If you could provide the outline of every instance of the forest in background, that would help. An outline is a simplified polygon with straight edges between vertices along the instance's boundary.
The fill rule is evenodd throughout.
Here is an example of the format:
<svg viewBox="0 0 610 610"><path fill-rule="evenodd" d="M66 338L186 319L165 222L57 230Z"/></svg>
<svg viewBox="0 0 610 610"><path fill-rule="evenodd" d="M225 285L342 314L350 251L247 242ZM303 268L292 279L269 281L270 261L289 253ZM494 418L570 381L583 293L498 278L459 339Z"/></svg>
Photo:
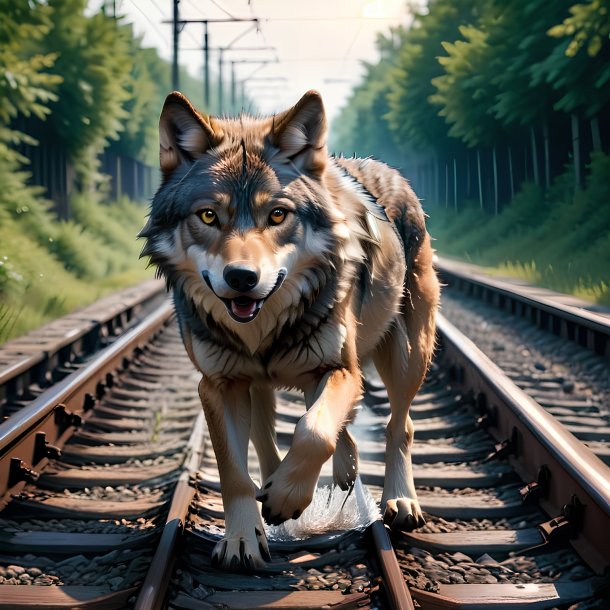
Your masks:
<svg viewBox="0 0 610 610"><path fill-rule="evenodd" d="M113 200L108 177L101 172L102 152L115 155L158 167L158 116L165 96L171 89L171 65L161 59L155 49L145 48L128 23L102 12L86 15L87 0L30 0L26 2L0 1L0 343L56 317L99 298L103 294L151 275L138 260L140 245L135 239L147 212L146 203L130 201L123 197ZM52 193L33 183L31 156L39 150L49 158L42 165L43 171L60 158L70 179L69 199L60 215L58 200L51 200ZM181 71L181 89L203 108L203 84Z"/></svg>
<svg viewBox="0 0 610 610"><path fill-rule="evenodd" d="M608 0L571 1L430 0L425 14L418 14L411 28L395 28L379 39L380 62L366 65L366 75L334 125L332 147L347 154L375 155L400 168L412 181L431 217L430 226L440 252L505 269L537 282L609 303L610 243L609 147L610 143L610 13ZM0 0L0 321L0 342L98 298L104 293L148 275L137 259L140 247L134 238L144 220L145 206L121 197L114 202L108 176L102 174L102 155L109 153L157 166L157 125L159 109L170 86L171 67L152 49L144 48L128 23L103 13L87 15L86 0ZM42 150L53 159L65 159L72 186L65 215L59 220L56 200L32 181L32 165L23 150ZM202 82L181 71L181 89L204 111Z"/></svg>
<svg viewBox="0 0 610 610"><path fill-rule="evenodd" d="M394 28L379 39L380 62L366 65L365 78L355 90L334 125L332 148L338 153L376 156L398 167L411 182L431 217L429 225L439 252L502 269L556 289L572 292L610 304L610 161L610 1L601 0L576 3L572 0L431 0L409 28Z"/></svg>

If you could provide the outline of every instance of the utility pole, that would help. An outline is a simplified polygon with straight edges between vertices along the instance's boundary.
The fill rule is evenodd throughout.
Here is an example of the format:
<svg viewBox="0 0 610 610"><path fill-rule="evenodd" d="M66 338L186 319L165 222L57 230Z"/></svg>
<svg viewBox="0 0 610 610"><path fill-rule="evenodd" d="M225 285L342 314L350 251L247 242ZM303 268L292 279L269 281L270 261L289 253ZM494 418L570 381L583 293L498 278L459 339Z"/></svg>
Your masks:
<svg viewBox="0 0 610 610"><path fill-rule="evenodd" d="M209 52L216 51L222 53L229 51L248 52L276 50L274 46L263 46L225 47L210 47L208 39L208 46L203 46L204 56L204 97L207 111L211 111L209 96L210 91L209 82ZM231 95L233 110L236 106L236 78L233 64L238 63L252 63L267 64L272 60L236 60L231 62L232 66L232 88ZM221 59L219 56L219 73L222 72L224 65L224 55ZM182 50L190 51L203 50L199 48L186 48ZM220 101L222 106L224 95ZM219 89L222 86L219 80Z"/></svg>
<svg viewBox="0 0 610 610"><path fill-rule="evenodd" d="M209 67L209 46L208 23L206 20L204 23L204 43L203 47L204 53L204 98L206 111L209 112L210 110L210 90Z"/></svg>
<svg viewBox="0 0 610 610"><path fill-rule="evenodd" d="M178 37L181 30L185 25L193 23L199 23L204 25L204 88L205 86L204 97L207 103L209 99L209 59L208 55L209 49L208 24L213 23L253 23L252 27L248 29L238 36L228 45L223 49L228 49L253 28L258 28L259 18L237 18L199 19L179 19L178 4L180 0L173 0L174 6L173 20L171 22L165 21L163 23L172 23L174 35L174 48L172 78L174 90L178 88L179 81L178 68ZM222 111L223 98L222 89L222 76L223 58L221 49L219 60L219 112Z"/></svg>
<svg viewBox="0 0 610 610"><path fill-rule="evenodd" d="M266 86L266 90L269 91L271 87L275 87L280 86L280 83L289 80L285 77L281 76L267 76L257 77L252 74L245 79L241 80L241 103L242 107L245 107L246 99L246 91L245 89L246 83L250 84L255 81L260 81L264 82L271 83L275 82L275 85L271 84ZM249 107L251 107L251 103Z"/></svg>
<svg viewBox="0 0 610 610"><path fill-rule="evenodd" d="M223 58L224 48L219 48L218 69L218 114L222 113L223 103Z"/></svg>
<svg viewBox="0 0 610 610"><path fill-rule="evenodd" d="M173 28L173 51L172 74L172 87L174 91L179 90L179 70L178 63L179 41L180 26L179 25L179 0L173 0L173 18L172 22Z"/></svg>
<svg viewBox="0 0 610 610"><path fill-rule="evenodd" d="M231 60L231 106L234 113L237 109L237 84L235 68L235 64L259 64L259 68L252 72L251 76L241 81L244 82L265 66L272 62L268 60L241 59L243 60ZM238 49L230 49L234 51Z"/></svg>

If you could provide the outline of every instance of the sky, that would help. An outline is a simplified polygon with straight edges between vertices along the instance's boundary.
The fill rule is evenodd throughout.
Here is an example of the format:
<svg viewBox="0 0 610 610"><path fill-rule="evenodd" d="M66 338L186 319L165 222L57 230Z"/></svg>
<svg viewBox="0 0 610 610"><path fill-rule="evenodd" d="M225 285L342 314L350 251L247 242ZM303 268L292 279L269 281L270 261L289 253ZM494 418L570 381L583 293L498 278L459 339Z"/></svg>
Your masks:
<svg viewBox="0 0 610 610"><path fill-rule="evenodd" d="M267 0L179 0L180 19L222 19L232 17L243 19L258 19L258 29L253 22L209 23L209 44L212 49L232 46L232 50L224 51L225 77L229 81L233 65L237 81L244 80L247 93L262 114L267 114L290 107L308 90L316 89L322 93L329 119L335 117L364 73L362 61L376 62L378 55L374 41L379 32L388 32L391 26L409 24L410 17L405 0ZM144 36L144 45L157 47L161 56L169 60L172 56L172 25L164 22L172 19L173 0L115 0L117 14L124 15L127 21L133 22L136 32ZM194 75L203 75L203 24L190 23L185 25L180 35L179 62ZM218 50L212 50L210 56L211 69L217 74ZM89 10L98 10L103 0L90 0ZM273 47L266 50L248 50L257 47ZM107 6L112 6L112 1L106 0Z"/></svg>

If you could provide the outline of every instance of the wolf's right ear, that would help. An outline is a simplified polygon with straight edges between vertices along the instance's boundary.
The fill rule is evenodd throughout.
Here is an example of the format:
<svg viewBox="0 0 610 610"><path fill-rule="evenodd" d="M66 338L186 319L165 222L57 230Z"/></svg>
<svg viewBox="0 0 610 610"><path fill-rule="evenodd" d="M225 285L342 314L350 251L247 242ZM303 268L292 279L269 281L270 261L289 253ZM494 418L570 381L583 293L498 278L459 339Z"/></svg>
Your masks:
<svg viewBox="0 0 610 610"><path fill-rule="evenodd" d="M212 120L199 114L185 96L178 92L173 92L167 96L161 113L159 127L160 149L160 167L165 176L169 175L175 168L184 163L192 163L195 159L200 158L208 149L217 145L222 139L222 131L214 124Z"/></svg>

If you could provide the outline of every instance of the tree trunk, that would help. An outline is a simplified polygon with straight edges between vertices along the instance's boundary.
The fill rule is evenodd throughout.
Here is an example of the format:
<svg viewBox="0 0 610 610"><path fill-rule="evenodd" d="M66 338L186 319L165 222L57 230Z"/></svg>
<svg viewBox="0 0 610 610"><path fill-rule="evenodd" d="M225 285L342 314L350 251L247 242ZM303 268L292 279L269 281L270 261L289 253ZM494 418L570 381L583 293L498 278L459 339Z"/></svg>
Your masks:
<svg viewBox="0 0 610 610"><path fill-rule="evenodd" d="M438 182L439 178L438 157L434 157L434 196L436 205L440 206L441 202L441 195L440 186Z"/></svg>
<svg viewBox="0 0 610 610"><path fill-rule="evenodd" d="M509 145L508 150L509 175L510 182L511 202L514 197L515 193L514 184L514 175L513 168L512 151L512 147Z"/></svg>
<svg viewBox="0 0 610 610"><path fill-rule="evenodd" d="M479 196L480 208L483 209L483 202L482 181L481 168L480 151L481 150L477 149L477 157L478 179L478 184Z"/></svg>
<svg viewBox="0 0 610 610"><path fill-rule="evenodd" d="M538 161L537 146L535 132L533 127L531 127L530 130L531 150L532 154L532 162L534 181L536 185L540 185L539 172Z"/></svg>
<svg viewBox="0 0 610 610"><path fill-rule="evenodd" d="M592 141L593 151L597 153L602 151L601 143L601 139L599 123L598 117L594 116L590 122Z"/></svg>
<svg viewBox="0 0 610 610"><path fill-rule="evenodd" d="M496 148L494 145L492 153L493 163L494 192L494 211L496 216L498 215L499 207L498 181L497 163Z"/></svg>
<svg viewBox="0 0 610 610"><path fill-rule="evenodd" d="M582 181L581 172L580 145L579 120L576 114L572 114L571 117L572 139L574 169L575 183L575 192L579 191L581 187L581 179Z"/></svg>
<svg viewBox="0 0 610 610"><path fill-rule="evenodd" d="M455 157L453 160L453 164L454 190L454 207L456 211L458 210L457 189L457 162Z"/></svg>
<svg viewBox="0 0 610 610"><path fill-rule="evenodd" d="M550 160L549 139L549 135L548 124L545 118L543 122L543 130L544 150L545 172L545 187L548 189L550 186Z"/></svg>
<svg viewBox="0 0 610 610"><path fill-rule="evenodd" d="M446 168L445 175L445 207L448 208L449 206L449 167L447 161L445 164L445 170Z"/></svg>
<svg viewBox="0 0 610 610"><path fill-rule="evenodd" d="M466 176L467 180L466 185L466 198L469 198L471 193L471 177L470 156L469 151L467 151L466 154Z"/></svg>

